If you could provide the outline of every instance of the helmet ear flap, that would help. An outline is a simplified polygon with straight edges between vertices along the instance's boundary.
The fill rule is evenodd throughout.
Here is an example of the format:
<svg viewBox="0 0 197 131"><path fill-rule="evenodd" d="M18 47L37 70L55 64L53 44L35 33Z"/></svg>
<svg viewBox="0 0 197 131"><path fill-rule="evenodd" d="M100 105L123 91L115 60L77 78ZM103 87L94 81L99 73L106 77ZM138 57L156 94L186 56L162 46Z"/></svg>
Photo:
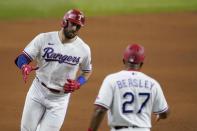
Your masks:
<svg viewBox="0 0 197 131"><path fill-rule="evenodd" d="M65 28L66 27L68 26L68 21L63 19L61 22L61 27Z"/></svg>

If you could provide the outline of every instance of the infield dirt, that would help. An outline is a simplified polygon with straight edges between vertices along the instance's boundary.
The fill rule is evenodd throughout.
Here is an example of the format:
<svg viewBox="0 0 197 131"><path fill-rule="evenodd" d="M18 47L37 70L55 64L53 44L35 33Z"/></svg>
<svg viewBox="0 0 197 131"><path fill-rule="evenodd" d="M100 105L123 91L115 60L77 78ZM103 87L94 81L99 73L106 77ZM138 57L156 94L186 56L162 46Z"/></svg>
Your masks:
<svg viewBox="0 0 197 131"><path fill-rule="evenodd" d="M132 15L104 17L95 17L87 18L86 26L80 31L80 36L88 43L91 48L92 52L93 74L88 83L79 90L72 94L66 117L61 131L86 131L89 124L93 109L93 104L103 79L107 74L122 70L122 52L127 45L133 43L138 43L144 45L146 52L146 57L144 66L142 71L158 80L161 84L171 110L171 114L168 120L161 121L157 124L153 123L152 131L197 131L197 80L196 82L197 74L197 13L172 13L154 14ZM21 52L28 42L34 38L38 33L59 30L60 19L56 20L13 21L0 21L0 70L1 74L0 79L1 84L0 99L0 117L0 129L6 131L15 131L19 130L22 111L26 94L33 78L35 74L31 74L27 83L25 85L22 79L21 73L14 64L14 60ZM109 130L106 120L103 121L99 131L105 131Z"/></svg>

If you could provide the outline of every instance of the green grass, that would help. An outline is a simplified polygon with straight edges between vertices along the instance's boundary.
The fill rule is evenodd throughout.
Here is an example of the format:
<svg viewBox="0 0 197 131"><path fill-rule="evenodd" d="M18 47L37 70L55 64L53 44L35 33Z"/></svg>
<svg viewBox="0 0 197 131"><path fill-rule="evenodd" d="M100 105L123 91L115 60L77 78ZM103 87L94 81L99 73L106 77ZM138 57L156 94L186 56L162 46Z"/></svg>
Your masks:
<svg viewBox="0 0 197 131"><path fill-rule="evenodd" d="M0 19L19 19L24 18L28 19L37 18L44 18L55 17L53 18L61 17L64 13L66 11L71 8L78 8L82 10L87 16L110 15L118 14L141 13L164 12L187 11L197 11L197 0L1 0L0 3Z"/></svg>

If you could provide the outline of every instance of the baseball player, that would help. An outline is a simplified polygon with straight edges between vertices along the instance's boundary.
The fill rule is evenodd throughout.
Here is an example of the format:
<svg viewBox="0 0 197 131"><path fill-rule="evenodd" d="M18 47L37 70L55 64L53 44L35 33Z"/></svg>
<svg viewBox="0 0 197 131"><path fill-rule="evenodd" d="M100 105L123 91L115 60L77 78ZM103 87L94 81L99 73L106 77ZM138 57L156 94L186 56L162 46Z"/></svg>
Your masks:
<svg viewBox="0 0 197 131"><path fill-rule="evenodd" d="M42 33L36 36L25 48L22 53L16 58L15 63L19 69L21 69L23 78L26 83L29 74L34 70L36 70L36 75L29 90L27 94L21 121L21 131L59 131L63 123L69 102L70 94L79 88L86 83L91 74L92 69L91 60L91 52L89 47L77 34L81 27L84 26L85 19L84 14L80 11L76 9L72 9L67 12L64 16L61 25L61 29L57 31ZM29 63L33 61L34 59L38 65L35 67L31 66ZM78 70L80 71L78 76Z"/></svg>
<svg viewBox="0 0 197 131"><path fill-rule="evenodd" d="M98 95L95 101L95 110L94 110L88 131L97 131L98 128L104 116L106 111L108 110L108 123L112 131L150 131L151 125L151 112L155 113L157 116L156 121L167 118L169 108L163 93L161 87L157 81L152 78L141 72L140 73L140 68L142 67L145 55L144 54L144 49L141 45L137 44L133 44L128 46L124 52L123 58L123 62L125 66L125 69L113 74L108 75L104 80L102 84Z"/></svg>

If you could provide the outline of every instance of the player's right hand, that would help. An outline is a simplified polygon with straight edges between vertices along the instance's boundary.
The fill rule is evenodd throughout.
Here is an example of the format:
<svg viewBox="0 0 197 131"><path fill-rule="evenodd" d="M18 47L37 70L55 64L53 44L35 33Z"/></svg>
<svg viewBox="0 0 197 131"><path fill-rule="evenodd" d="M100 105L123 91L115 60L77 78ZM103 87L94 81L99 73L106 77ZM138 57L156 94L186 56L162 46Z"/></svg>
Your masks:
<svg viewBox="0 0 197 131"><path fill-rule="evenodd" d="M25 83L26 83L28 76L29 75L31 71L36 70L39 68L37 67L33 67L29 65L25 64L26 65L23 65L21 69L22 71L23 79Z"/></svg>

